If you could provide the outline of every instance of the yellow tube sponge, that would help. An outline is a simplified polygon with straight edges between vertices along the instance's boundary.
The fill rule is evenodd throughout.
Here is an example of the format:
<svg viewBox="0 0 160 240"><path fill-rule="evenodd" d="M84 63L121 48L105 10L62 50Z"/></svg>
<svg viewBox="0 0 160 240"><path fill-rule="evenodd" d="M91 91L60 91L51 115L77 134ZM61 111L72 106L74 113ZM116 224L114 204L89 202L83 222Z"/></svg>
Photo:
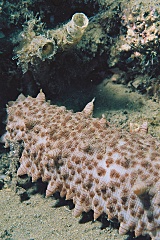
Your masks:
<svg viewBox="0 0 160 240"><path fill-rule="evenodd" d="M85 14L81 13L75 13L72 18L68 23L57 29L49 30L44 30L43 25L40 21L36 19L32 19L27 22L27 26L24 26L24 29L20 36L19 46L14 49L15 53L14 59L18 59L17 65L21 65L24 74L28 69L28 64L35 65L37 57L42 60L49 59L53 58L56 53L58 48L61 49L67 48L67 47L78 43L83 35L85 30L88 25L88 19Z"/></svg>

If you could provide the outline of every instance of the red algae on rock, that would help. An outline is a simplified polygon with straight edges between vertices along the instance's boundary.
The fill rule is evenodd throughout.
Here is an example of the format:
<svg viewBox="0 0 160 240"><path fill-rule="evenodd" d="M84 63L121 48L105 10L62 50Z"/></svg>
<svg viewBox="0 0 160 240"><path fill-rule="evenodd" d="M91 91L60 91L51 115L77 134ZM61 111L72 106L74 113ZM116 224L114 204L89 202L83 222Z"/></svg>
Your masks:
<svg viewBox="0 0 160 240"><path fill-rule="evenodd" d="M19 96L17 100L9 103L7 109L8 115L6 133L2 138L5 142L5 147L13 146L18 143L23 145L23 150L20 159L20 166L17 173L19 176L26 174L32 177L32 182L40 178L49 183L46 192L46 196L51 196L58 190L63 198L65 195L67 199L72 199L75 205L74 212L74 216L80 216L83 211L88 212L91 208L94 212L94 217L95 221L104 211L108 216L109 219L117 218L120 223L119 234L126 234L129 230L135 232L135 236L149 234L152 240L156 240L160 239L160 211L159 207L160 203L160 143L155 139L149 135L144 136L139 134L127 132L108 125L104 118L92 118L93 105L93 101L88 104L82 112L73 113L64 107L59 107L46 102L44 93L40 92L36 98Z"/></svg>

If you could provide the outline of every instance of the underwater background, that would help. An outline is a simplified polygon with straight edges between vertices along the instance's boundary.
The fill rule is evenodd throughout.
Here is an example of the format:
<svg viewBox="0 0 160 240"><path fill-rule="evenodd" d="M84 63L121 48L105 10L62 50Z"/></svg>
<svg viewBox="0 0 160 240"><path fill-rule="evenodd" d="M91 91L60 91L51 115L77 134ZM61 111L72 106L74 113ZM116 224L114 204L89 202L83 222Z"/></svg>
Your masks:
<svg viewBox="0 0 160 240"><path fill-rule="evenodd" d="M5 133L6 121L6 104L11 101L15 101L19 94L35 97L42 88L47 98L53 104L71 109L75 112L81 111L88 102L95 98L93 117L105 116L108 122L120 128L130 131L130 123L140 126L144 122L148 122L148 133L160 140L160 27L160 1L120 0L81 0L35 0L5 1L1 0L0 5L0 136ZM135 239L133 233L121 237L117 232L118 222L108 222L104 215L97 222L93 223L92 213L87 213L79 220L72 218L72 202L62 200L58 194L48 200L44 196L45 183L40 182L31 184L30 177L19 180L15 176L15 165L11 163L12 158L8 149L4 149L3 143L0 141L0 204L1 208L0 229L0 238L11 240L30 239L34 240L47 239L95 239L123 239L128 240ZM144 236L135 238L139 240L148 238Z"/></svg>

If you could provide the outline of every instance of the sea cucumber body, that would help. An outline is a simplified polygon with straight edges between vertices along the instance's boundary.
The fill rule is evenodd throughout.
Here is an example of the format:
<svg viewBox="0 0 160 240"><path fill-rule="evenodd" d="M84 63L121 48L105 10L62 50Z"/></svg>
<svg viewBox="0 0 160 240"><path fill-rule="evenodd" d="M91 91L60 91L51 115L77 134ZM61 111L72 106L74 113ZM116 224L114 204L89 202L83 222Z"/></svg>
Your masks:
<svg viewBox="0 0 160 240"><path fill-rule="evenodd" d="M44 94L41 91L36 98L27 97L21 96L14 102L9 103L7 110L8 114L7 125L7 132L4 137L6 148L12 143L23 142L23 151L20 160L20 166L17 173L19 175L27 174L32 177L32 181L36 181L39 177L48 182L48 186L45 194L49 196L58 191L62 197L66 196L66 199L72 199L75 205L74 212L74 216L79 216L83 211L87 212L92 208L94 212L94 219L96 219L104 212L108 215L108 219L117 218L120 223L119 233L124 234L129 231L135 231L136 236L148 234L155 240L160 239L160 143L155 139L148 135L145 136L127 132L107 125L105 119L92 118L92 113L93 101L86 106L82 112L74 113L65 109L65 107L59 107L46 102Z"/></svg>

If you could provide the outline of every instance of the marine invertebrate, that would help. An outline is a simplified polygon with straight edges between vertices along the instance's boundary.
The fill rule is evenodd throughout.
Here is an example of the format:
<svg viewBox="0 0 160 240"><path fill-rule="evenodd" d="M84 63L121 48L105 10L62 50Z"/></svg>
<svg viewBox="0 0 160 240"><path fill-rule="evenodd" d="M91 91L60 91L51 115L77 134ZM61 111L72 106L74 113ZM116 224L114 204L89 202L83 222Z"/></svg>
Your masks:
<svg viewBox="0 0 160 240"><path fill-rule="evenodd" d="M84 32L88 25L89 20L88 20L87 16L83 13L75 13L72 17L72 19L66 24L61 27L61 28L53 30L48 30L48 35L50 35L57 40L57 45L62 47L63 48L67 47L65 46L73 45L79 42L82 37Z"/></svg>
<svg viewBox="0 0 160 240"><path fill-rule="evenodd" d="M57 29L51 30L45 30L44 25L41 21L41 19L32 18L24 25L24 29L21 33L18 39L20 41L19 46L14 49L15 55L12 59L18 59L17 65L21 65L24 74L28 69L28 65L29 63L33 65L36 64L36 59L38 58L42 60L54 58L58 48L63 49L67 47L75 44L79 42L85 30L88 25L88 19L85 14L81 13L75 13L72 18L68 23Z"/></svg>
<svg viewBox="0 0 160 240"><path fill-rule="evenodd" d="M110 67L117 67L125 71L123 79L119 79L119 82L124 83L130 82L129 85L134 89L142 93L142 94L146 93L153 96L154 94L154 98L157 102L159 98L159 85L157 76L159 76L159 63L160 41L160 28L159 24L160 20L160 9L159 5L155 0L149 1L136 0L128 1L121 1L120 5L122 10L118 13L120 18L120 22L119 34L117 34L117 39L110 49L110 58L108 62ZM141 81L136 81L141 72L142 76ZM136 82L136 88L133 86ZM156 77L156 80L153 79Z"/></svg>
<svg viewBox="0 0 160 240"><path fill-rule="evenodd" d="M17 173L19 175L27 174L32 177L32 181L36 181L39 177L48 182L48 186L46 192L46 196L51 196L54 192L59 191L62 197L66 196L66 199L72 199L75 205L74 212L74 216L79 216L84 211L94 210L94 217L95 221L104 211L108 216L108 219L117 218L120 223L119 233L124 234L129 231L135 231L135 236L149 234L153 240L158 240L160 237L160 164L160 143L155 139L150 136L144 136L139 134L126 132L108 125L103 116L102 119L92 118L93 104L94 100L87 105L82 112L73 113L64 107L60 107L53 105L45 101L45 96L41 91L36 98L20 96L15 102L10 102L7 108L8 115L6 133L3 137L6 147L12 146L16 143L23 144L23 150L20 159L20 166Z"/></svg>
<svg viewBox="0 0 160 240"><path fill-rule="evenodd" d="M130 123L130 131L131 133L135 132L143 134L147 134L148 132L148 122L146 121L141 124L142 125L135 123Z"/></svg>
<svg viewBox="0 0 160 240"><path fill-rule="evenodd" d="M121 22L122 28L121 26L120 43L119 41L120 47L121 52L125 51L128 52L127 57L126 63L132 61L141 65L143 71L146 71L148 69L148 65L152 66L158 63L159 41L159 13L160 9L157 5L155 1L144 2L140 0L138 1L131 1L131 3L123 2L121 5L122 10L121 17ZM125 27L127 29L124 31Z"/></svg>

